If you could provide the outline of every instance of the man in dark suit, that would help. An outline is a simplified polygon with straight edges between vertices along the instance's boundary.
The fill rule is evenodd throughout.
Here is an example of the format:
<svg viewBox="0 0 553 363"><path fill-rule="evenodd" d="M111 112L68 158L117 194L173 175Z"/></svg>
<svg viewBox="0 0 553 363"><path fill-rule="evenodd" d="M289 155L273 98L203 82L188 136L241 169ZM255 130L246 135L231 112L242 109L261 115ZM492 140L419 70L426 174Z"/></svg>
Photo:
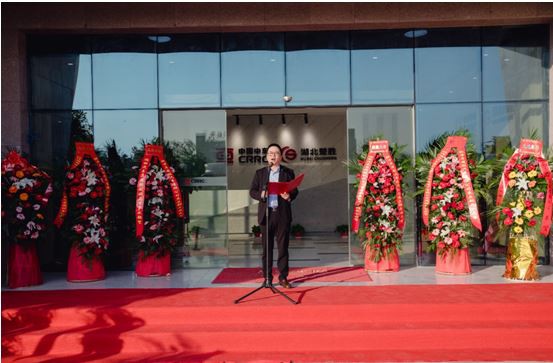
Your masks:
<svg viewBox="0 0 553 363"><path fill-rule="evenodd" d="M250 196L254 199L259 201L258 212L258 221L262 230L263 251L262 264L264 277L267 277L267 268L266 263L268 258L269 265L268 267L270 283L272 283L272 272L274 240L276 239L278 250L278 259L277 263L279 271L279 284L285 288L290 288L292 287L287 279L289 268L289 255L288 250L291 220L292 222L291 202L295 199L299 191L295 189L289 193L283 193L279 195L271 194L267 196L266 190L267 182L286 182L295 179L294 170L281 165L282 157L282 148L277 144L270 144L267 149L267 161L269 166L257 170L251 184L250 191ZM268 202L269 208L269 232L268 230L269 237L268 250L267 252L266 233L266 225L267 219L265 215Z"/></svg>

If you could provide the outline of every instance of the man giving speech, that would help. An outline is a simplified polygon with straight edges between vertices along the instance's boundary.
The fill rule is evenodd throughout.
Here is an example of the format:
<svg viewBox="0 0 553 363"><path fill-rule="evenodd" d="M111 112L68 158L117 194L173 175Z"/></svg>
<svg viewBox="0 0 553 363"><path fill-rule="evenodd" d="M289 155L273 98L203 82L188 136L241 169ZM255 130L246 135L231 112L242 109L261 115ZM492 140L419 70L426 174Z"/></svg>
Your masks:
<svg viewBox="0 0 553 363"><path fill-rule="evenodd" d="M292 190L290 193L272 194L267 195L267 184L270 182L287 182L295 179L294 170L281 165L282 157L282 150L280 145L273 143L268 146L266 155L268 166L257 170L251 184L250 191L250 196L254 199L259 201L258 212L258 220L262 230L262 234L263 254L262 258L263 274L268 283L272 283L272 271L274 240L276 239L278 250L278 259L277 263L279 271L279 284L286 289L292 287L287 278L289 270L289 256L288 249L289 243L290 227L292 219L291 204L298 194L297 188ZM266 214L267 204L268 202L268 229Z"/></svg>

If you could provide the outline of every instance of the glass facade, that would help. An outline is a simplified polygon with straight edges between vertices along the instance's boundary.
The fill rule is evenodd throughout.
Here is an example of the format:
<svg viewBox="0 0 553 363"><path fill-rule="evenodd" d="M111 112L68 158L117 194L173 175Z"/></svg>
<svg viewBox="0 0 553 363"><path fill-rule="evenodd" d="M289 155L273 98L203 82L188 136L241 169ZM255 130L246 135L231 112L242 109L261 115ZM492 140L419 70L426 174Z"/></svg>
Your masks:
<svg viewBox="0 0 553 363"><path fill-rule="evenodd" d="M70 147L71 125L76 119L93 131L95 147L101 148L113 140L122 153L130 157L133 149L143 142L158 138L192 145L195 153L205 158L202 172L189 178L221 178L209 193L192 193L191 197L202 196L197 201L196 221L202 228L223 234L229 230L227 215L227 175L224 171L227 123L226 109L280 108L289 112L300 107L341 107L347 110L349 152L356 149L375 133L400 142L414 152L422 150L429 141L443 132L464 128L469 130L478 149L491 156L507 145L516 146L520 138L534 133L548 144L549 126L548 104L549 27L540 25L510 27L259 33L124 35L28 35L30 122L29 138L33 162L55 175L61 174ZM214 246L213 256L221 253L223 246ZM285 95L293 98L287 102L282 99Z"/></svg>

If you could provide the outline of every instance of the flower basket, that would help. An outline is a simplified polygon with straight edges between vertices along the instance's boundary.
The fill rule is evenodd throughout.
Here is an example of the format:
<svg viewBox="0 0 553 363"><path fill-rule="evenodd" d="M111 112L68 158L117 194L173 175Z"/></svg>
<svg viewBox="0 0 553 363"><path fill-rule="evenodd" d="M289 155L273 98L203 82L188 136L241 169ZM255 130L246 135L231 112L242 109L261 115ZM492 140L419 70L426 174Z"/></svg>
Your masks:
<svg viewBox="0 0 553 363"><path fill-rule="evenodd" d="M42 275L40 270L40 266L36 250L36 246L35 242L27 242L25 243L10 243L9 250L8 275L8 286L11 288L15 288L42 284L43 280Z"/></svg>
<svg viewBox="0 0 553 363"><path fill-rule="evenodd" d="M435 269L436 273L444 274L457 275L461 275L468 274L472 273L470 257L470 253L468 248L461 248L455 250L451 249L445 250L438 250L436 256L436 267Z"/></svg>
<svg viewBox="0 0 553 363"><path fill-rule="evenodd" d="M144 255L144 251L140 250L138 256L138 258L135 271L138 276L144 277L165 276L170 274L171 268L171 253L166 253L162 255L157 252L152 253L146 256Z"/></svg>
<svg viewBox="0 0 553 363"><path fill-rule="evenodd" d="M538 233L548 237L550 231L553 205L553 184L550 167L542 152L543 145L541 141L526 139L522 139L518 148L505 164L498 190L496 215L500 231L508 230L509 239L507 246L505 272L503 276L507 278L523 280L536 280L540 278L536 270L538 258Z"/></svg>
<svg viewBox="0 0 553 363"><path fill-rule="evenodd" d="M399 271L400 267L399 255L396 247L395 246L391 249L391 253L387 248L382 250L382 254L378 260L378 262L375 262L377 253L381 253L376 251L369 246L365 250L365 270L369 272L395 272Z"/></svg>
<svg viewBox="0 0 553 363"><path fill-rule="evenodd" d="M98 254L92 255L88 254L89 257L84 257L87 253L86 249L81 248L79 245L74 244L71 248L68 262L67 275L67 280L70 282L88 282L101 280L105 279L106 274L103 262Z"/></svg>

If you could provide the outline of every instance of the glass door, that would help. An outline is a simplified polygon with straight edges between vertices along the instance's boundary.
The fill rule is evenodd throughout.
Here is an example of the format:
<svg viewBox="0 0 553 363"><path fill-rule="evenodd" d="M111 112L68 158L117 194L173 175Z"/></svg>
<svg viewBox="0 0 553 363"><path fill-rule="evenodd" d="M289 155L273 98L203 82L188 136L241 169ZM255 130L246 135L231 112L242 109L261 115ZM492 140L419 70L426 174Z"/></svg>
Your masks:
<svg viewBox="0 0 553 363"><path fill-rule="evenodd" d="M217 267L226 266L228 262L227 240L228 232L227 214L226 121L226 112L222 110L189 111L175 110L164 110L161 115L161 134L164 142L170 142L180 167L184 170L184 174L179 181L185 202L186 214L186 227L187 236L182 253L183 267Z"/></svg>
<svg viewBox="0 0 553 363"><path fill-rule="evenodd" d="M374 137L378 136L398 145L405 145L404 152L413 158L414 152L414 123L412 106L391 106L389 107L370 107L348 108L347 113L348 147L348 160L355 160L355 155L362 151L363 146ZM416 265L417 250L416 245L415 223L416 207L415 201L408 197L404 197L406 221L403 240L403 248L400 254L400 265ZM350 263L356 265L364 265L364 254L359 240L356 235L350 234ZM348 177L349 195L349 208L350 222L356 195L356 191L353 187L356 175L350 173ZM408 188L407 193L411 192L414 185L413 178L411 174L407 178Z"/></svg>

